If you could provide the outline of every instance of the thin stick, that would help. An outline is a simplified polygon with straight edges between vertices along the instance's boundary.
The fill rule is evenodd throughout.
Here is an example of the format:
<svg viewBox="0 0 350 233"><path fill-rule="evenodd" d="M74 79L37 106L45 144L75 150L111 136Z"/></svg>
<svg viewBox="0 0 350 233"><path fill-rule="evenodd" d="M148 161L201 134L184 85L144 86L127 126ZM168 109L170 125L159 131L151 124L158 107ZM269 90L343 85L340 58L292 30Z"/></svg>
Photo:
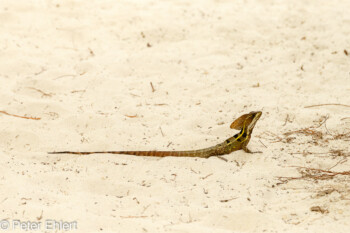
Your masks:
<svg viewBox="0 0 350 233"><path fill-rule="evenodd" d="M288 120L289 122L289 114L287 114L285 121L285 123L283 125L284 127L287 123Z"/></svg>
<svg viewBox="0 0 350 233"><path fill-rule="evenodd" d="M137 113L136 115L123 115L130 118L137 118L138 117Z"/></svg>
<svg viewBox="0 0 350 233"><path fill-rule="evenodd" d="M163 137L164 137L164 134L161 127L159 126L160 131Z"/></svg>
<svg viewBox="0 0 350 233"><path fill-rule="evenodd" d="M6 115L15 117L27 119L35 120L39 120L42 118L32 117L21 116L17 115L8 113L4 111L0 111L0 113L2 113Z"/></svg>
<svg viewBox="0 0 350 233"><path fill-rule="evenodd" d="M264 146L264 144L259 138L259 142L266 148L267 148L265 144Z"/></svg>
<svg viewBox="0 0 350 233"><path fill-rule="evenodd" d="M339 161L334 165L331 167L327 169L330 170L337 166L338 165L343 163L347 161L347 159L345 158Z"/></svg>
<svg viewBox="0 0 350 233"><path fill-rule="evenodd" d="M350 107L350 105L341 104L335 103L332 103L328 104L324 104L312 105L306 106L303 108L308 108L322 106L327 106L332 105L339 106Z"/></svg>
<svg viewBox="0 0 350 233"><path fill-rule="evenodd" d="M36 91L42 94L42 96L45 96L52 97L52 93L46 93L43 91L39 89L31 87L28 87L28 88Z"/></svg>
<svg viewBox="0 0 350 233"><path fill-rule="evenodd" d="M235 198L221 200L219 201L224 203L226 202L230 202L229 201L237 199L239 197L233 197Z"/></svg>
<svg viewBox="0 0 350 233"><path fill-rule="evenodd" d="M145 218L149 216L147 216L120 216L120 218Z"/></svg>
<svg viewBox="0 0 350 233"><path fill-rule="evenodd" d="M152 82L150 82L151 88L152 88L152 92L155 92L155 89Z"/></svg>
<svg viewBox="0 0 350 233"><path fill-rule="evenodd" d="M319 126L313 128L318 128L321 127L323 124L325 124L326 122L329 119L329 115L328 114L325 116L324 121L322 123L321 122ZM326 128L328 132L328 129ZM325 127L326 127L326 126Z"/></svg>
<svg viewBox="0 0 350 233"><path fill-rule="evenodd" d="M203 178L203 180L207 178L212 175L214 174L212 173L209 174L204 177L201 177L202 180Z"/></svg>
<svg viewBox="0 0 350 233"><path fill-rule="evenodd" d="M315 179L322 180L331 179L338 175L350 175L350 171L336 172L335 172L328 170L319 169L306 167L300 166L288 166L291 167L295 167L301 169L305 169L305 171L300 173L303 174L299 177L277 177L282 183L286 183L291 180L310 179Z"/></svg>

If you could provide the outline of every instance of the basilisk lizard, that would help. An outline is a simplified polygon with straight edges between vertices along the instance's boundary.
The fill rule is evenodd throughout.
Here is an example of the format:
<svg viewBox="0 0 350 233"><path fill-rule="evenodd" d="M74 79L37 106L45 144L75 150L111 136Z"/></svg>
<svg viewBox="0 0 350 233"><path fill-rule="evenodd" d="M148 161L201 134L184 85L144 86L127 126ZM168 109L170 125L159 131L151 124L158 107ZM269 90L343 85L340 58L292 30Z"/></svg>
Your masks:
<svg viewBox="0 0 350 233"><path fill-rule="evenodd" d="M242 115L231 124L229 128L235 129L241 131L239 133L227 139L223 142L214 146L208 148L196 150L182 151L105 151L83 152L68 151L48 152L50 154L77 154L81 155L94 154L106 153L113 154L123 154L141 156L150 156L163 157L167 156L184 157L196 157L207 158L213 156L219 156L230 153L234 151L242 149L248 153L254 153L247 148L247 144L249 143L254 127L256 123L262 114L261 110L260 111L252 112Z"/></svg>

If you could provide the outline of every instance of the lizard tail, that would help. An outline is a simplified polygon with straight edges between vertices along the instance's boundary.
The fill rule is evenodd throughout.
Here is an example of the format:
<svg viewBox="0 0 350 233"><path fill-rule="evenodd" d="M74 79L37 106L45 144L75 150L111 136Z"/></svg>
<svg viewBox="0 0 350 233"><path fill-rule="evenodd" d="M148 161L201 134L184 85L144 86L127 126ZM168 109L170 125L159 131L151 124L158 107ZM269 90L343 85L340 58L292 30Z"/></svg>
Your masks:
<svg viewBox="0 0 350 233"><path fill-rule="evenodd" d="M201 157L206 158L204 157L209 157L208 153L202 153L198 151L119 151L115 153L118 154L123 154L139 156L161 157L173 156L174 157Z"/></svg>
<svg viewBox="0 0 350 233"><path fill-rule="evenodd" d="M80 155L99 154L122 154L140 156L161 157L173 156L176 157L196 157L207 158L213 155L210 150L194 150L192 151L105 151L85 152L64 151L52 152L48 152L48 154L73 154Z"/></svg>
<svg viewBox="0 0 350 233"><path fill-rule="evenodd" d="M105 152L101 151L89 152L83 152L67 151L58 151L56 152L48 152L48 154L73 154L82 155L95 154L108 153L112 153L107 151Z"/></svg>

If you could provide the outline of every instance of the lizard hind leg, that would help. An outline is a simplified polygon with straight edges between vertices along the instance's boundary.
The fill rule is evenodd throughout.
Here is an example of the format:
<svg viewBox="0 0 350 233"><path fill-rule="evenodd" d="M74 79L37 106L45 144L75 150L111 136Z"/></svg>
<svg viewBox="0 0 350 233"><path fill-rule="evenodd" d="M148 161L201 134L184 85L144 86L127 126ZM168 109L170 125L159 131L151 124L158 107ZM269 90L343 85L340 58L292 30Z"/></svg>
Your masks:
<svg viewBox="0 0 350 233"><path fill-rule="evenodd" d="M246 145L245 145L241 148L247 153L262 153L262 151L252 151L248 149Z"/></svg>

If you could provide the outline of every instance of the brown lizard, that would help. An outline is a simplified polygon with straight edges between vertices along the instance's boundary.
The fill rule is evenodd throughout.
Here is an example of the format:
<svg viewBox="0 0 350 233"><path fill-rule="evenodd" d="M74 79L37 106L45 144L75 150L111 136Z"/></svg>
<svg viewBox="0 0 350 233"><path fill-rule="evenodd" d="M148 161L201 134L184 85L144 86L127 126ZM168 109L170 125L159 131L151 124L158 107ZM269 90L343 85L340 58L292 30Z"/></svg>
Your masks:
<svg viewBox="0 0 350 233"><path fill-rule="evenodd" d="M196 157L207 158L213 156L218 156L231 153L231 152L242 149L248 153L253 153L247 147L253 131L255 125L259 118L261 117L262 113L260 110L255 112L251 112L243 115L234 121L229 127L240 131L239 133L227 139L223 142L214 146L208 148L196 150L182 151L106 151L84 152L65 151L51 152L47 152L50 154L77 154L81 155L94 154L106 153L113 154L124 154L140 156L150 156L163 157L167 156L186 157Z"/></svg>

